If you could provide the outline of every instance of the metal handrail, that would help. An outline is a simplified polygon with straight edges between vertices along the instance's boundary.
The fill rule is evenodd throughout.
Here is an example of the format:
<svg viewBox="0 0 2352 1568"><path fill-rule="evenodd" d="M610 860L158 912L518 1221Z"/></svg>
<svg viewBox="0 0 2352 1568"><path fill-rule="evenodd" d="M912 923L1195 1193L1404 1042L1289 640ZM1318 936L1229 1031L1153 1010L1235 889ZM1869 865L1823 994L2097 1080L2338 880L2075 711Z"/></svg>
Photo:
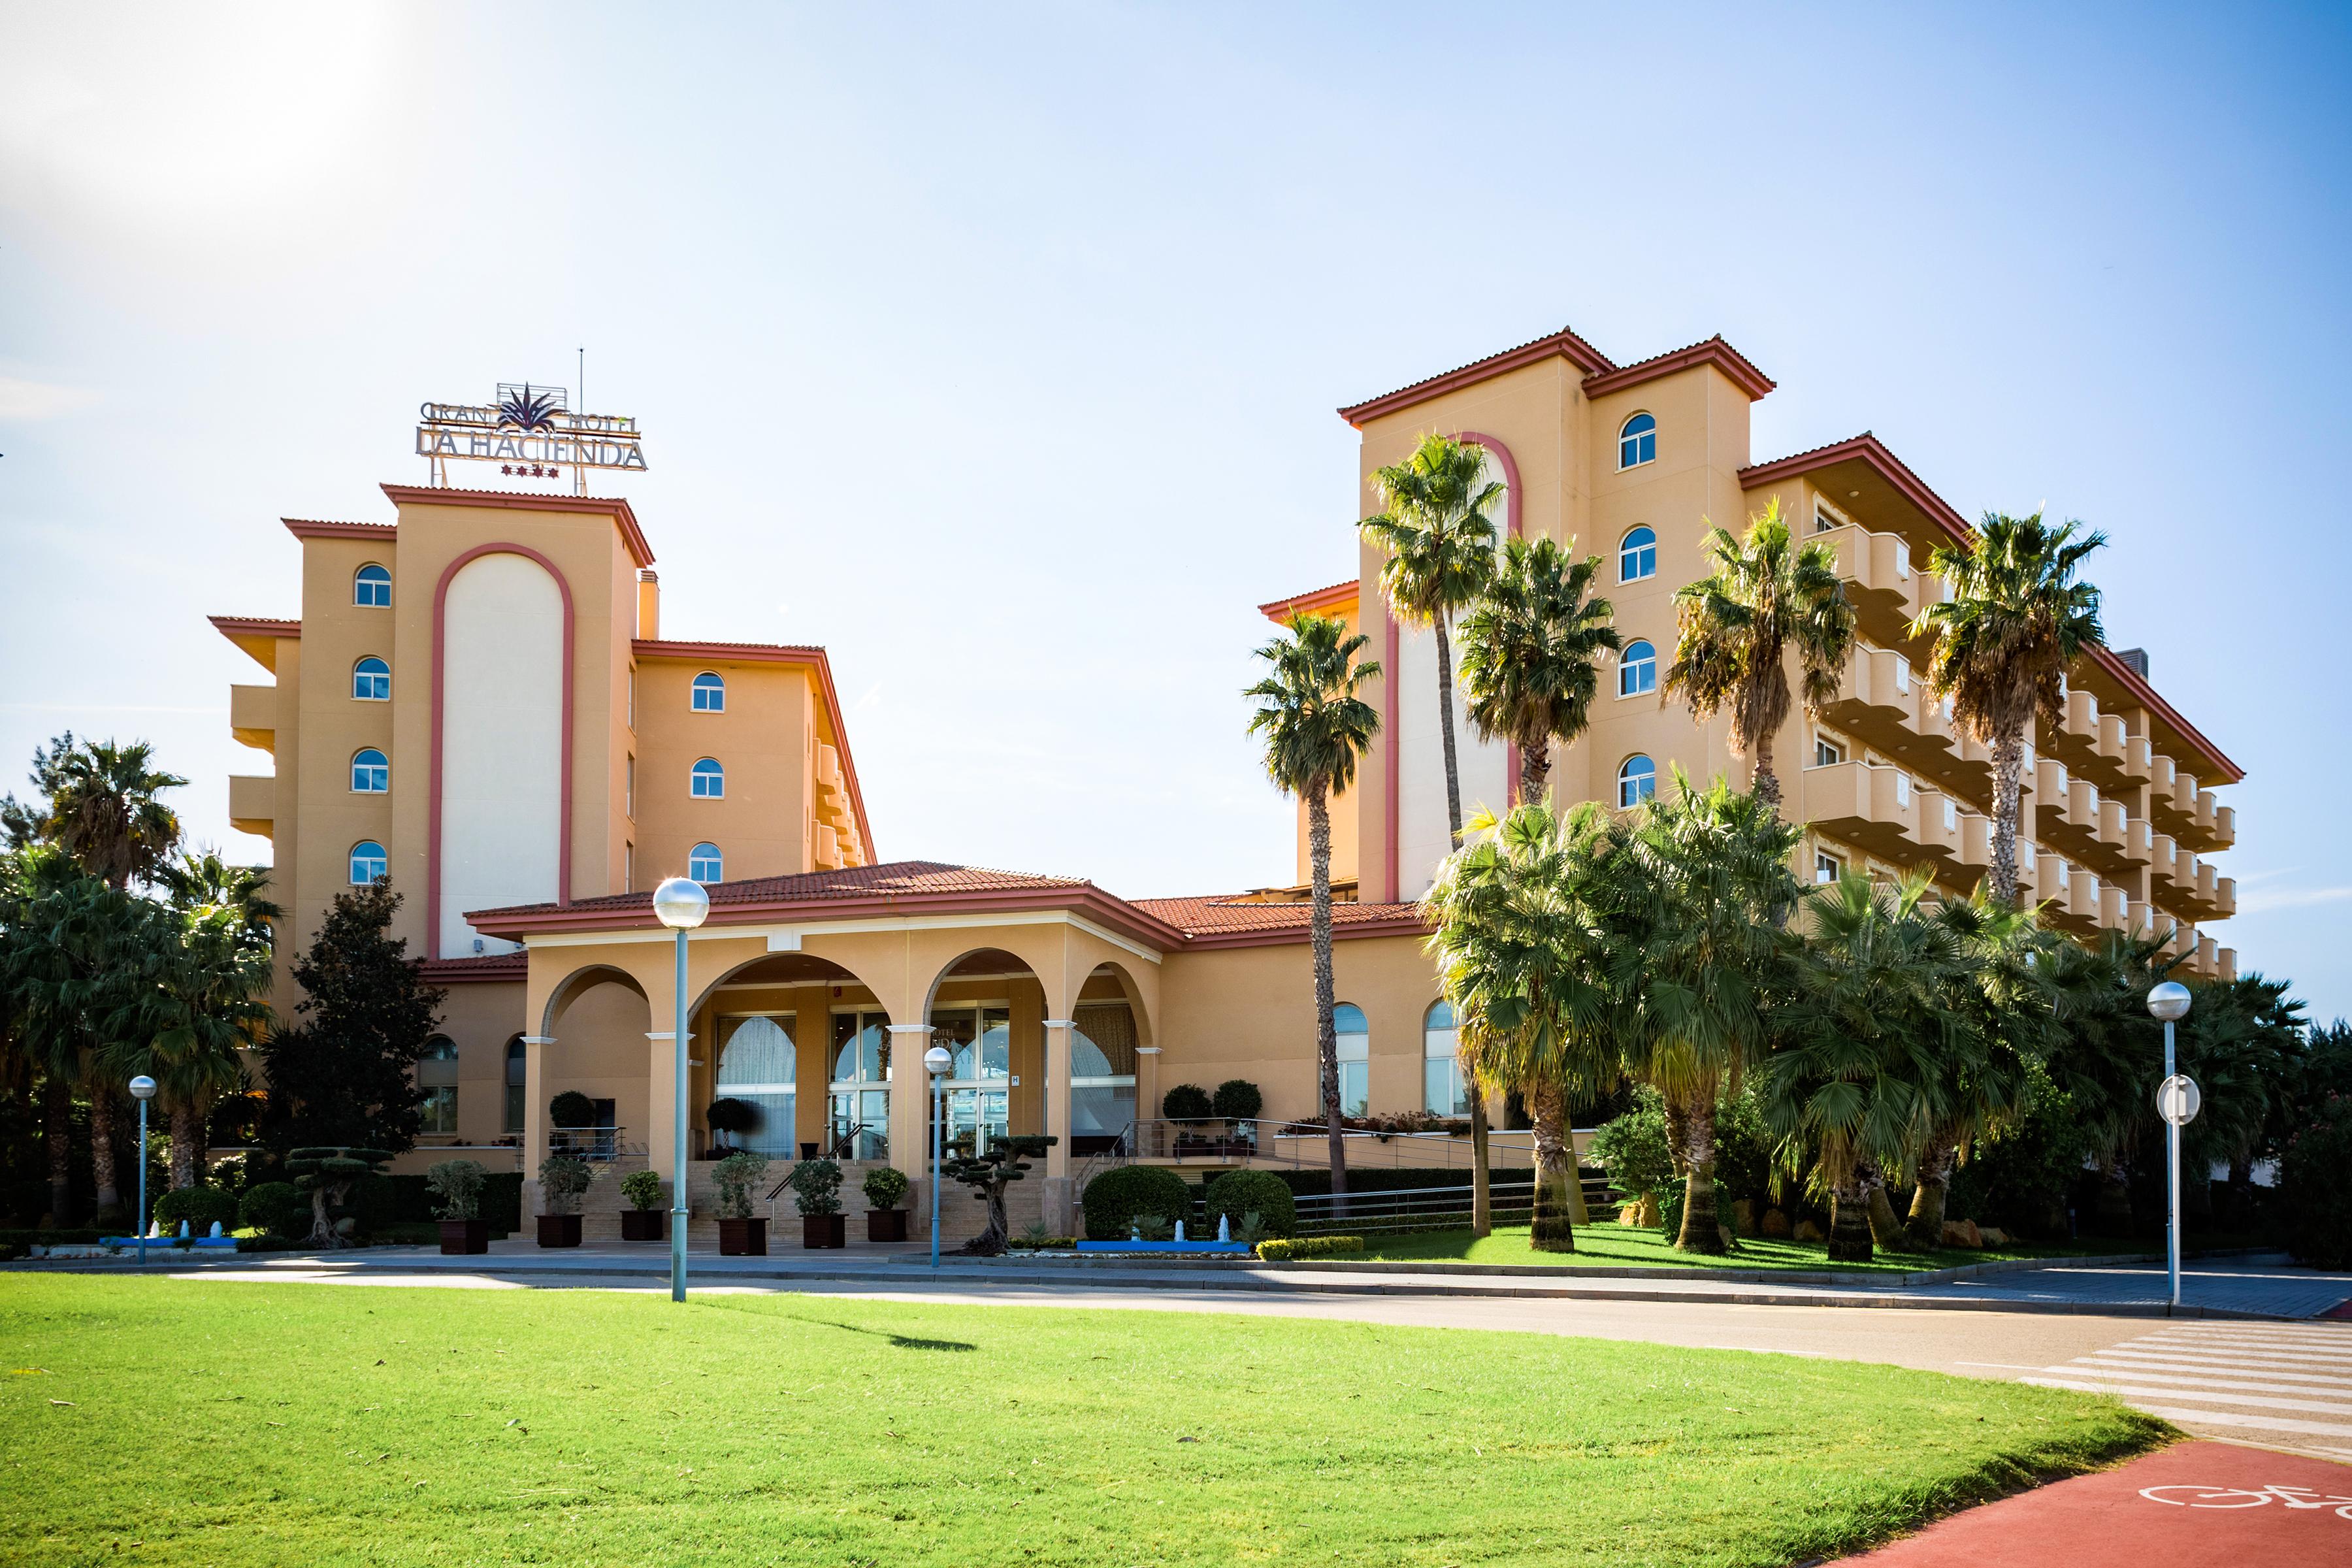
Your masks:
<svg viewBox="0 0 2352 1568"><path fill-rule="evenodd" d="M549 1128L548 1132L548 1149L551 1155L568 1154L593 1163L608 1163L629 1157L644 1158L646 1151L642 1145L629 1145L624 1138L625 1127L611 1126L581 1128Z"/></svg>

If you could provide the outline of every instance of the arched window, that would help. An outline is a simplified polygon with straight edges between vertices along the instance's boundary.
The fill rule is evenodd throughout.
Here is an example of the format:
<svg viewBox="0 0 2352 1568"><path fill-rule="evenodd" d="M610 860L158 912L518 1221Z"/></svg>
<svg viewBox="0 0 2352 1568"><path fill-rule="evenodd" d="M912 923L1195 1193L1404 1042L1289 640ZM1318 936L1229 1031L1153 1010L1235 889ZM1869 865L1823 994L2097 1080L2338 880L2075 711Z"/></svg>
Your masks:
<svg viewBox="0 0 2352 1568"><path fill-rule="evenodd" d="M454 1135L457 1132L457 1047L447 1037L436 1035L429 1039L416 1067L416 1081L422 1095L422 1133Z"/></svg>
<svg viewBox="0 0 2352 1568"><path fill-rule="evenodd" d="M1637 753L1626 759L1620 766L1617 775L1618 805L1622 808L1630 808L1654 796L1656 784L1656 767L1649 756Z"/></svg>
<svg viewBox="0 0 2352 1568"><path fill-rule="evenodd" d="M793 1017L788 1015L719 1018L720 1057L716 1079L717 1096L749 1101L761 1111L761 1124L751 1131L730 1135L731 1143L766 1155L791 1158L794 1152L796 1089L796 1048L789 1028Z"/></svg>
<svg viewBox="0 0 2352 1568"><path fill-rule="evenodd" d="M1654 460L1656 422L1651 415L1640 412L1625 421L1620 431L1620 466L1622 470Z"/></svg>
<svg viewBox="0 0 2352 1568"><path fill-rule="evenodd" d="M520 1133L525 1130L526 1095L528 1069L527 1048L520 1035L510 1037L505 1050L504 1084L505 1088L504 1131L509 1133Z"/></svg>
<svg viewBox="0 0 2352 1568"><path fill-rule="evenodd" d="M389 793L389 763L384 753L373 748L363 748L352 756L351 773L351 789L355 793Z"/></svg>
<svg viewBox="0 0 2352 1568"><path fill-rule="evenodd" d="M720 851L715 845L706 842L696 845L690 852L688 874L694 881L708 884L723 881L723 863Z"/></svg>
<svg viewBox="0 0 2352 1568"><path fill-rule="evenodd" d="M383 659L369 656L358 661L353 668L352 697L356 700L389 701L391 679L388 664Z"/></svg>
<svg viewBox="0 0 2352 1568"><path fill-rule="evenodd" d="M361 567L354 575L353 604L361 607L391 607L392 580L388 570L379 564L369 563Z"/></svg>
<svg viewBox="0 0 2352 1568"><path fill-rule="evenodd" d="M1448 1117L1467 1117L1471 1109L1465 1079L1458 1060L1458 1032L1454 1010L1449 1003L1441 999L1429 1008L1424 1018L1424 1109L1432 1114Z"/></svg>
<svg viewBox="0 0 2352 1568"><path fill-rule="evenodd" d="M725 711L726 694L724 679L715 672L705 671L694 676L691 685L691 704L693 711L717 713Z"/></svg>
<svg viewBox="0 0 2352 1568"><path fill-rule="evenodd" d="M375 841L362 840L352 847L349 858L349 882L354 886L366 886L388 877L388 858L383 846Z"/></svg>
<svg viewBox="0 0 2352 1568"><path fill-rule="evenodd" d="M1369 1101L1369 1024L1361 1009L1351 1004L1339 1004L1334 1011L1341 1113L1347 1117L1365 1116Z"/></svg>
<svg viewBox="0 0 2352 1568"><path fill-rule="evenodd" d="M1652 528L1642 526L1629 531L1621 542L1620 559L1620 581L1629 583L1652 577L1656 573L1656 535Z"/></svg>
<svg viewBox="0 0 2352 1568"><path fill-rule="evenodd" d="M1646 640L1637 639L1626 645L1621 655L1619 697L1626 697L1654 692L1656 686L1656 655L1653 645Z"/></svg>
<svg viewBox="0 0 2352 1568"><path fill-rule="evenodd" d="M1073 1016L1070 1101L1073 1154L1097 1154L1117 1146L1134 1123L1136 1112L1136 1071L1138 1036L1132 1010L1125 1001L1078 1005Z"/></svg>
<svg viewBox="0 0 2352 1568"><path fill-rule="evenodd" d="M692 764L690 785L692 796L696 798L718 799L725 796L724 771L720 763L713 758L704 758Z"/></svg>

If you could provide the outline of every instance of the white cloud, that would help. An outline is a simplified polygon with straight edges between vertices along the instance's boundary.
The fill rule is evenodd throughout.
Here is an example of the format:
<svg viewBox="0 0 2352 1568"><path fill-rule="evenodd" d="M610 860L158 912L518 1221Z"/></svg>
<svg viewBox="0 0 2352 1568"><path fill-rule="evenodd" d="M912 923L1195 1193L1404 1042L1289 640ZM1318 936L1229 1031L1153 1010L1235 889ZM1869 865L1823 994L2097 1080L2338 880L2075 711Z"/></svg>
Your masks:
<svg viewBox="0 0 2352 1568"><path fill-rule="evenodd" d="M2242 916L2352 900L2352 887L2332 887L2317 889L2284 889L2240 895L2237 912Z"/></svg>
<svg viewBox="0 0 2352 1568"><path fill-rule="evenodd" d="M0 420L26 421L52 418L98 402L99 393L89 389L62 386L0 375Z"/></svg>

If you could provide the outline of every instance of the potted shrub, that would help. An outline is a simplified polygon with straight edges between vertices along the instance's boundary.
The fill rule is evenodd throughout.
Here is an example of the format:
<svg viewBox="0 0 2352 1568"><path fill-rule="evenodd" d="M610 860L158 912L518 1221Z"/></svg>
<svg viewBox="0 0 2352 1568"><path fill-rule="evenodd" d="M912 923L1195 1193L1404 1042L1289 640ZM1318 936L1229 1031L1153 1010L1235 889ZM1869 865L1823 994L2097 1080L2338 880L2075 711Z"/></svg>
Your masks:
<svg viewBox="0 0 2352 1568"><path fill-rule="evenodd" d="M803 1223L803 1248L840 1248L845 1247L845 1222L839 1195L842 1175L840 1165L830 1158L802 1161L793 1166L789 1180Z"/></svg>
<svg viewBox="0 0 2352 1568"><path fill-rule="evenodd" d="M866 1217L869 1242L904 1242L907 1238L908 1213L901 1206L909 1188L908 1178L897 1168L885 1165L868 1172L860 1184L869 1205Z"/></svg>
<svg viewBox="0 0 2352 1568"><path fill-rule="evenodd" d="M763 1156L748 1151L739 1151L716 1163L712 1175L717 1189L721 1256L766 1256L766 1218L751 1215L752 1189L764 1176L770 1162Z"/></svg>
<svg viewBox="0 0 2352 1568"><path fill-rule="evenodd" d="M582 1242L582 1219L578 1211L579 1200L592 1184L593 1173L587 1162L571 1154L556 1153L543 1160L539 1171L543 1208L537 1217L537 1240L541 1247L577 1247Z"/></svg>
<svg viewBox="0 0 2352 1568"><path fill-rule="evenodd" d="M479 1216L479 1202L487 1169L473 1160L461 1158L436 1163L426 1173L426 1187L438 1198L440 1250L445 1255L486 1254L488 1243L488 1222Z"/></svg>
<svg viewBox="0 0 2352 1568"><path fill-rule="evenodd" d="M621 1193L630 1206L622 1212L622 1235L624 1241L661 1241L664 1237L663 1184L660 1176L650 1169L629 1173L621 1182Z"/></svg>
<svg viewBox="0 0 2352 1568"><path fill-rule="evenodd" d="M759 1131L764 1120L761 1107L754 1102L732 1097L715 1100L706 1110L706 1123L714 1136L709 1152L714 1160L736 1152L734 1138Z"/></svg>
<svg viewBox="0 0 2352 1568"><path fill-rule="evenodd" d="M591 1129L594 1124L596 1113L594 1102L583 1093L574 1090L567 1090L554 1096L550 1102L550 1121L554 1129L567 1132ZM587 1139L566 1139L559 1137L551 1141L557 1151L570 1155L581 1152Z"/></svg>

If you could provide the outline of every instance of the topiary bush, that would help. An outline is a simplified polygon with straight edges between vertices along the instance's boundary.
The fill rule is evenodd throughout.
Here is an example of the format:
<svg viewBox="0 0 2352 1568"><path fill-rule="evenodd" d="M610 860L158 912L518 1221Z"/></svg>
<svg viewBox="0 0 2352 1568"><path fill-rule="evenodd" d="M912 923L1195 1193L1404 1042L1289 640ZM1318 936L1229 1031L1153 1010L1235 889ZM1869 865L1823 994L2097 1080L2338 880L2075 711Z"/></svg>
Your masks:
<svg viewBox="0 0 2352 1568"><path fill-rule="evenodd" d="M2279 1165L2279 1197L2284 1212L2288 1249L2299 1261L2315 1268L2332 1270L2352 1268L2352 1097L2332 1095L2319 1106L2314 1121L2290 1140Z"/></svg>
<svg viewBox="0 0 2352 1568"><path fill-rule="evenodd" d="M910 1184L905 1173L892 1166L878 1166L866 1173L861 1184L862 1190L870 1208L882 1211L896 1210L907 1196Z"/></svg>
<svg viewBox="0 0 2352 1568"><path fill-rule="evenodd" d="M1304 1260L1363 1253L1365 1249L1364 1238L1351 1236L1328 1236L1299 1238L1266 1240L1256 1245L1255 1253L1264 1261Z"/></svg>
<svg viewBox="0 0 2352 1568"><path fill-rule="evenodd" d="M568 1090L555 1095L550 1102L550 1117L553 1127L569 1130L585 1129L593 1126L596 1112L593 1101L583 1092Z"/></svg>
<svg viewBox="0 0 2352 1568"><path fill-rule="evenodd" d="M725 1135L727 1146L732 1147L736 1137L758 1132L764 1125L764 1113L757 1103L738 1098L726 1097L713 1100L706 1111L706 1124L713 1133ZM719 1145L714 1142L714 1152Z"/></svg>
<svg viewBox="0 0 2352 1568"><path fill-rule="evenodd" d="M637 1170L630 1173L623 1178L620 1186L623 1195L632 1207L640 1211L650 1211L659 1208L663 1198L663 1183L658 1173L650 1170Z"/></svg>
<svg viewBox="0 0 2352 1568"><path fill-rule="evenodd" d="M479 1162L460 1158L436 1163L426 1173L426 1184L438 1200L438 1218L455 1221L470 1221L478 1217L480 1198L487 1170Z"/></svg>
<svg viewBox="0 0 2352 1568"><path fill-rule="evenodd" d="M1171 1226L1178 1220L1191 1217L1192 1194L1189 1185L1173 1172L1160 1166L1128 1165L1108 1171L1090 1181L1082 1197L1087 1239L1119 1240L1127 1239L1131 1224L1141 1217L1156 1217Z"/></svg>
<svg viewBox="0 0 2352 1568"><path fill-rule="evenodd" d="M594 1172L588 1163L574 1156L558 1153L544 1159L539 1170L543 1214L564 1216L578 1212L579 1202L593 1183Z"/></svg>
<svg viewBox="0 0 2352 1568"><path fill-rule="evenodd" d="M167 1232L175 1231L178 1224L185 1220L193 1236L205 1236L214 1223L220 1223L225 1232L236 1226L239 1217L238 1199L216 1187L198 1185L166 1193L153 1202L153 1217Z"/></svg>
<svg viewBox="0 0 2352 1568"><path fill-rule="evenodd" d="M1237 1232L1248 1214L1257 1214L1262 1233L1268 1237L1289 1237L1297 1229L1296 1205L1288 1185L1269 1172L1244 1169L1230 1172L1213 1180L1206 1188L1205 1202L1208 1235L1214 1236L1213 1226L1221 1215L1230 1218L1232 1227Z"/></svg>
<svg viewBox="0 0 2352 1568"><path fill-rule="evenodd" d="M1206 1120L1216 1114L1211 1096L1200 1086L1189 1083L1177 1085L1166 1091L1163 1097L1162 1110L1165 1119L1178 1121L1194 1121Z"/></svg>
<svg viewBox="0 0 2352 1568"><path fill-rule="evenodd" d="M1217 1117L1234 1120L1253 1120L1259 1117L1263 1110L1263 1096L1257 1085L1248 1080L1234 1079L1218 1084L1212 1099L1213 1112Z"/></svg>
<svg viewBox="0 0 2352 1568"><path fill-rule="evenodd" d="M238 1201L236 1217L242 1226L254 1227L280 1237L294 1238L309 1236L312 1221L311 1205L307 1195L289 1182L264 1182L249 1187Z"/></svg>

